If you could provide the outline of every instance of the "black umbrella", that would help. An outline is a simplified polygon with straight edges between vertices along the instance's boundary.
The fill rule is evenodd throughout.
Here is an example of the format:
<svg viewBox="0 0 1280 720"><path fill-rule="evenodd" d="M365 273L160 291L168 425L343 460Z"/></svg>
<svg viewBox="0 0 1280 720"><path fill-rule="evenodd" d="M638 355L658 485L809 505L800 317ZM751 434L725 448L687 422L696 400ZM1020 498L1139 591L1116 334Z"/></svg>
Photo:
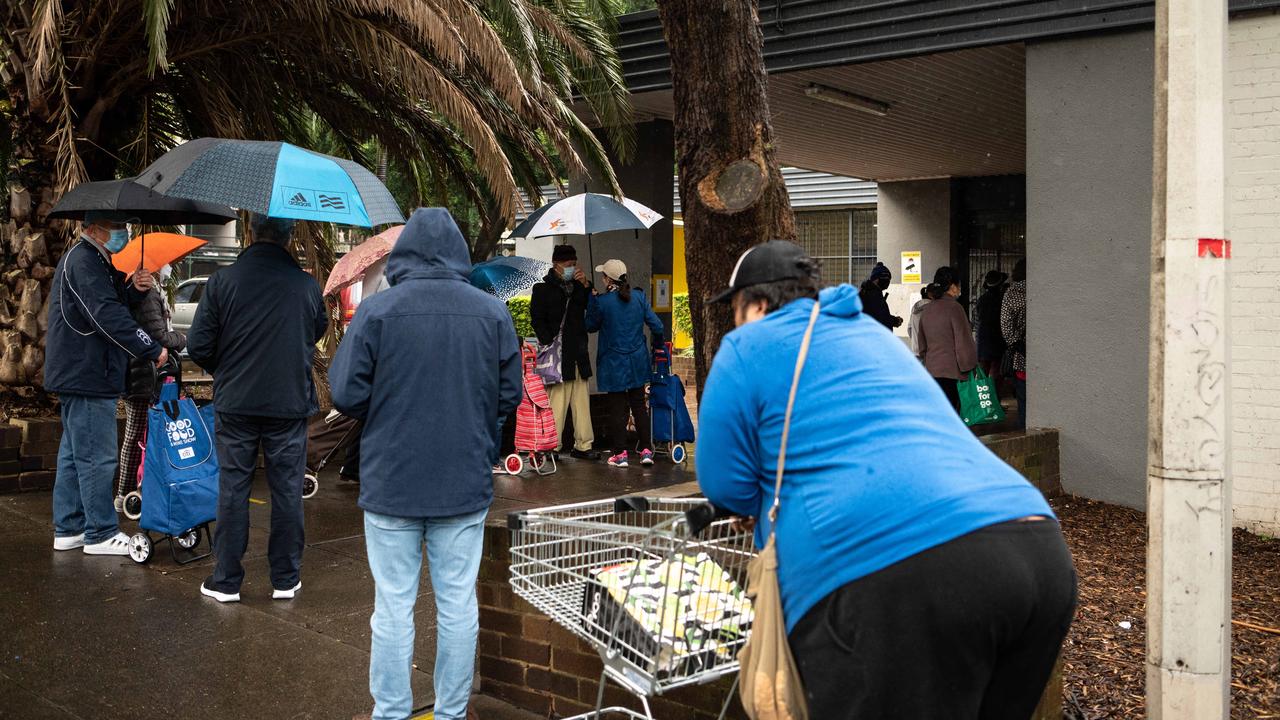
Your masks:
<svg viewBox="0 0 1280 720"><path fill-rule="evenodd" d="M224 224L236 218L236 212L228 207L217 204L167 196L153 191L129 179L82 183L64 195L48 216L55 219L84 220L86 212L104 211L121 213L142 224L155 225L200 224Z"/></svg>

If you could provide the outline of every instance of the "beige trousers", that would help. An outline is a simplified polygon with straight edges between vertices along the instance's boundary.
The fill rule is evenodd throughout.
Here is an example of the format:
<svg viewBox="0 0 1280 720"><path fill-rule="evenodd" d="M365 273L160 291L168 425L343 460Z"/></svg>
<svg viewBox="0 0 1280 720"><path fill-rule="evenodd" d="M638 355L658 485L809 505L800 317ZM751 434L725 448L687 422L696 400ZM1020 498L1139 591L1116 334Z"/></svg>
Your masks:
<svg viewBox="0 0 1280 720"><path fill-rule="evenodd" d="M577 451L590 451L594 443L594 437L591 419L589 384L588 380L577 379L560 383L547 388L558 432L562 433L567 412L572 412L574 424L574 446Z"/></svg>

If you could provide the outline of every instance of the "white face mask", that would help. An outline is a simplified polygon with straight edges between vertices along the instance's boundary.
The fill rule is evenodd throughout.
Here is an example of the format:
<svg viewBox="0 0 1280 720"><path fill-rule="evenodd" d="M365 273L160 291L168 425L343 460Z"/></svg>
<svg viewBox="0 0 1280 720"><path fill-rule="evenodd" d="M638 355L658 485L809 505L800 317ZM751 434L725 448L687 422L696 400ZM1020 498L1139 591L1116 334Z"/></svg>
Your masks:
<svg viewBox="0 0 1280 720"><path fill-rule="evenodd" d="M568 280L572 279L576 270L576 265L567 265L562 268L562 275L563 279Z"/></svg>

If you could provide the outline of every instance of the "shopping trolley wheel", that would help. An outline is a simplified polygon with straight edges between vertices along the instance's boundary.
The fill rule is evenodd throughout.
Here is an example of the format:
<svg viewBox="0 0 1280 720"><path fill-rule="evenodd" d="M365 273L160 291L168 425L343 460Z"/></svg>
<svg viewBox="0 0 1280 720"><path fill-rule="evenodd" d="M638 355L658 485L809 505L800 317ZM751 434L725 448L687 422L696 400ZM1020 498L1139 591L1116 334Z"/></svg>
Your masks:
<svg viewBox="0 0 1280 720"><path fill-rule="evenodd" d="M176 537L175 540L179 546L185 550L190 550L194 548L199 544L200 538L200 528L193 528Z"/></svg>
<svg viewBox="0 0 1280 720"><path fill-rule="evenodd" d="M142 564L146 563L150 560L153 548L151 540L147 534L142 531L131 536L129 544L129 557L136 563Z"/></svg>
<svg viewBox="0 0 1280 720"><path fill-rule="evenodd" d="M142 498L138 491L133 491L124 496L123 507L123 511L126 518L136 521L141 517Z"/></svg>
<svg viewBox="0 0 1280 720"><path fill-rule="evenodd" d="M312 474L308 473L304 475L304 480L302 490L302 497L305 499L310 498L316 495L318 491L318 478Z"/></svg>
<svg viewBox="0 0 1280 720"><path fill-rule="evenodd" d="M687 454L683 444L677 443L670 447L670 454L672 461L676 464L681 464L686 460Z"/></svg>
<svg viewBox="0 0 1280 720"><path fill-rule="evenodd" d="M504 464L508 473L512 475L518 475L524 470L524 463L519 454L514 453L506 457Z"/></svg>

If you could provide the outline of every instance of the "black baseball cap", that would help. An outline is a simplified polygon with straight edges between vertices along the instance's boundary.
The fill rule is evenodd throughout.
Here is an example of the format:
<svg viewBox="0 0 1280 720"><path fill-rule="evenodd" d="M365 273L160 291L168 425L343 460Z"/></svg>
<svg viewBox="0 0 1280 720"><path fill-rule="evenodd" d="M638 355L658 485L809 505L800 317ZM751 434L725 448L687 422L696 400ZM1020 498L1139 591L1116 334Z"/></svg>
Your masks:
<svg viewBox="0 0 1280 720"><path fill-rule="evenodd" d="M792 242L783 240L771 240L748 249L739 259L729 281L729 286L713 297L709 302L718 303L729 301L736 292L750 286L790 279L809 280L810 274L807 268L809 258L802 248Z"/></svg>

